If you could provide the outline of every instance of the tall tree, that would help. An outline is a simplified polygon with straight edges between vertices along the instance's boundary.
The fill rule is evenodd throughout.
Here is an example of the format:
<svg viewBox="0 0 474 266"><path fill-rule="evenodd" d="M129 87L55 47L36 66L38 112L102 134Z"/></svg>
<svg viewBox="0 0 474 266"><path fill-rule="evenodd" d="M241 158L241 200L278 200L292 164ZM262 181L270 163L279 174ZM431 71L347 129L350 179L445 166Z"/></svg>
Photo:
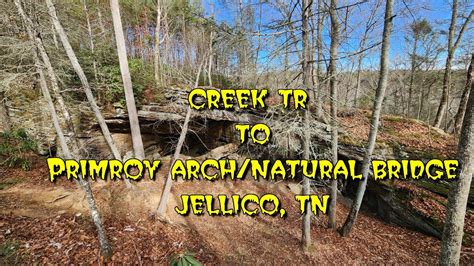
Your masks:
<svg viewBox="0 0 474 266"><path fill-rule="evenodd" d="M458 149L459 170L457 175L458 181L454 183L448 198L448 203L446 208L447 214L442 237L440 261L440 265L457 265L459 264L462 241L464 229L464 221L466 212L466 208L474 170L474 83L471 83L468 103L463 122Z"/></svg>
<svg viewBox="0 0 474 266"><path fill-rule="evenodd" d="M33 49L33 55L34 61L39 75L40 87L43 95L48 105L48 109L51 115L54 127L60 143L60 146L66 159L75 159L69 148L62 130L56 110L52 98L50 94L42 67L42 63L39 59L38 54L36 49ZM98 233L101 253L106 260L110 259L112 254L112 249L107 239L102 221L96 205L96 203L88 180L81 177L79 183L83 189L87 200L90 213L93 221ZM31 19L26 14L20 0L15 0L15 4L27 30L30 41L35 42L36 37L33 30L30 26ZM74 150L78 151L77 145Z"/></svg>
<svg viewBox="0 0 474 266"><path fill-rule="evenodd" d="M410 69L409 88L409 93L407 101L407 106L405 109L405 115L408 116L411 114L414 84L415 78L416 73L420 65L421 58L418 54L418 48L421 42L427 38L424 38L432 32L431 27L426 19L421 19L423 20L418 20L413 22L410 26L410 33L408 38L411 38L412 46L412 50L410 54L410 61L411 65Z"/></svg>
<svg viewBox="0 0 474 266"><path fill-rule="evenodd" d="M332 161L334 165L337 163L338 157L338 135L337 112L337 103L338 105L336 82L336 66L338 53L339 37L339 23L337 15L337 0L331 0L329 9L329 13L331 22L331 31L330 36L331 38L330 51L329 72L328 70L330 88L331 102L331 141ZM336 228L337 194L338 190L337 185L337 179L333 179L331 182L331 199L329 209L329 215L328 226L331 228Z"/></svg>
<svg viewBox="0 0 474 266"><path fill-rule="evenodd" d="M162 84L161 83L161 75L160 71L161 61L160 47L161 41L160 42L161 29L161 25L162 11L161 2L162 1L158 0L156 2L156 20L154 38L154 74L155 82L157 87Z"/></svg>
<svg viewBox="0 0 474 266"><path fill-rule="evenodd" d="M136 159L144 159L145 155L143 143L140 128L133 90L130 72L128 64L127 54L119 6L118 0L111 0L110 3L111 10L114 29L120 68L125 94L125 98L129 120L132 138L132 143Z"/></svg>
<svg viewBox="0 0 474 266"><path fill-rule="evenodd" d="M375 145L382 106L388 79L389 57L390 39L392 27L392 23L393 15L392 17L393 0L386 0L386 3L384 19L384 26L382 40L382 46L380 60L380 67L379 78L372 112L369 136L362 167L362 179L359 183L355 200L354 200L347 218L340 232L342 236L346 236L350 234L353 225L357 217L366 189L371 162L372 155Z"/></svg>
<svg viewBox="0 0 474 266"><path fill-rule="evenodd" d="M303 85L309 96L311 81L310 52L311 52L309 38L310 33L308 24L309 16L311 12L312 0L302 0L302 55L303 59L302 64ZM303 215L302 236L302 244L303 248L308 248L311 244L311 212L309 203L306 203L304 217ZM310 158L310 147L311 143L310 126L311 118L309 106L306 106L305 115L305 124L304 143L303 158L309 160ZM302 192L305 196L311 194L310 181L308 177L303 177L303 183Z"/></svg>
<svg viewBox="0 0 474 266"><path fill-rule="evenodd" d="M317 23L316 30L317 34L316 43L316 53L317 53L316 57L317 61L316 70L317 89L316 108L316 115L319 119L322 113L322 84L323 86L321 68L322 68L321 63L323 57L322 54L323 50L322 39L322 35L324 15L323 8L323 0L318 0L318 5L317 3L318 8Z"/></svg>
<svg viewBox="0 0 474 266"><path fill-rule="evenodd" d="M57 33L73 68L78 76L80 80L86 95L88 101L95 115L101 129L103 135L108 145L111 150L113 155L115 159L121 160L121 156L116 146L103 116L97 104L93 94L86 76L81 66L69 41L64 29L61 24L58 18L54 4L51 0L45 0L48 8L48 12L53 21L54 26Z"/></svg>
<svg viewBox="0 0 474 266"><path fill-rule="evenodd" d="M359 42L359 50L357 58L357 64L356 83L352 107L357 109L360 89L361 85L362 75L362 67L363 61L367 54L365 50L367 49L366 46L369 39L369 35L375 27L377 23L377 18L376 14L378 10L382 4L382 0L377 0L374 5L370 12L370 14L367 18L362 36Z"/></svg>
<svg viewBox="0 0 474 266"><path fill-rule="evenodd" d="M457 136L459 134L464 116L466 111L468 101L470 93L470 87L472 86L473 80L472 82L473 74L474 54L471 55L471 60L467 73L467 77L465 87L462 94L461 99L458 110L455 117L454 126L454 132Z"/></svg>
<svg viewBox="0 0 474 266"><path fill-rule="evenodd" d="M450 88L451 84L451 70L453 57L455 52L470 21L474 15L474 10L471 11L468 17L463 24L455 41L456 22L458 15L458 0L453 0L452 9L451 19L448 36L448 41L447 54L444 73L443 80L442 90L442 94L436 116L433 125L435 127L440 127L447 108Z"/></svg>
<svg viewBox="0 0 474 266"><path fill-rule="evenodd" d="M53 94L58 104L60 113L61 113L65 121L68 128L69 134L72 134L72 141L77 141L74 137L75 131L71 116L65 104L65 100L61 94L58 80L56 76L55 70L54 70L50 59L47 53L41 37L41 33L36 31L32 20L27 16L25 16L24 21L25 25L30 29L35 37L34 41L37 51L41 55L41 59L45 67L46 72L49 78Z"/></svg>
<svg viewBox="0 0 474 266"><path fill-rule="evenodd" d="M156 215L160 218L163 218L165 214L166 208L170 194L173 180L172 182L171 168L170 168L160 199L158 207L152 214L152 217ZM171 163L172 166L179 157L187 135L188 131L188 127L190 119L192 113L192 109L188 106L185 118L180 135L178 141ZM195 80L194 85L195 89L199 84L199 80L205 59L203 57L198 69Z"/></svg>
<svg viewBox="0 0 474 266"><path fill-rule="evenodd" d="M209 35L209 51L208 66L208 70L207 72L208 76L209 86L213 87L212 80L212 74L213 56L213 37L214 33L212 30Z"/></svg>
<svg viewBox="0 0 474 266"><path fill-rule="evenodd" d="M323 51L322 50L323 43L322 38L322 28L324 12L322 12L323 6L323 0L318 0L317 5L316 28L316 34L314 31L314 25L312 32L313 36L313 41L312 45L314 48L315 53L312 58L316 57L316 67L314 67L314 62L311 67L313 78L314 101L316 102L316 106L314 114L319 118L321 115L323 107L322 102L322 92L321 88L323 83L322 84L321 71L321 64ZM314 20L315 14L311 14L313 17L313 22Z"/></svg>
<svg viewBox="0 0 474 266"><path fill-rule="evenodd" d="M94 76L95 82L98 82L98 72L96 59L95 54L95 49L94 38L92 30L92 27L90 19L89 11L86 0L83 0L83 7L85 15L86 21L87 29L89 40L89 44L91 52L93 59L93 64Z"/></svg>

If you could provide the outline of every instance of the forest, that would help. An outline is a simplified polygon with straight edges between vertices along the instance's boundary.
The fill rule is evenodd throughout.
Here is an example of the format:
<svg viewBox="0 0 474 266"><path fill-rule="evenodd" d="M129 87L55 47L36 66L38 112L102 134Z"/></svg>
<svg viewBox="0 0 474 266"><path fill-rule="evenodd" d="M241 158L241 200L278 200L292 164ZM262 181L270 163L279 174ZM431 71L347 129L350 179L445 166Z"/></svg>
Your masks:
<svg viewBox="0 0 474 266"><path fill-rule="evenodd" d="M0 265L33 264L167 264L171 265L272 264L414 264L469 265L474 263L474 193L472 179L474 171L474 70L474 2L465 0L68 0L1 0L0 9ZM111 166L110 178L87 179L89 168L74 160L92 163L108 160L126 171L126 163L144 173L138 182ZM348 162L346 178L330 177L323 172L309 172L308 162L320 161L331 167L339 162ZM255 206L265 214L264 197L276 207L286 207L275 215L237 215L239 206L246 214L247 203L239 203L255 196ZM195 208L198 194L210 215L196 215L180 202L189 199ZM75 168L75 179L57 172L47 164L54 160L65 169ZM195 178L177 178L173 172L177 161ZM378 181L374 160L387 169L387 176ZM414 160L427 170L417 173L403 161ZM269 161L281 163L280 175L293 178L275 178L274 167ZM205 163L220 171L222 178L215 178L206 170ZM214 209L231 210L233 200L235 212L224 215L211 215ZM313 204L298 199L311 197L325 199ZM238 171L240 166L251 164L252 171ZM433 171L449 177L437 179ZM455 174L450 174L454 161L457 168Z"/></svg>

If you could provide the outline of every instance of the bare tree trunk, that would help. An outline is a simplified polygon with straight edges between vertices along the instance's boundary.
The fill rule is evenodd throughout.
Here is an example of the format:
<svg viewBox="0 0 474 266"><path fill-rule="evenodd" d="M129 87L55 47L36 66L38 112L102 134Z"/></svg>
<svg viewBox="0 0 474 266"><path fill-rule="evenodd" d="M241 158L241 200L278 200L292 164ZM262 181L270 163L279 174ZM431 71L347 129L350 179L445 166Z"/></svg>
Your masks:
<svg viewBox="0 0 474 266"><path fill-rule="evenodd" d="M64 98L62 96L60 92L59 84L54 70L41 38L40 37L41 34L35 30L35 27L31 18L22 11L21 15L30 38L31 38L34 43L37 50L40 54L46 69L49 79L50 79L54 97L55 97L59 107L61 113L67 126L68 130L71 135L71 140L76 143L73 145L79 146L75 137L75 131L74 126L72 122L71 116L65 104Z"/></svg>
<svg viewBox="0 0 474 266"><path fill-rule="evenodd" d="M51 0L46 0L47 5L49 14L51 17L56 30L60 38L60 40L73 67L76 73L81 81L83 87L87 98L90 105L95 115L101 129L103 135L115 159L122 160L122 158L115 144L111 134L98 106L91 90L87 79L70 44L66 34L57 16L55 8ZM131 187L129 179L124 179L127 187Z"/></svg>
<svg viewBox="0 0 474 266"><path fill-rule="evenodd" d="M416 36L415 35L414 40L413 49L411 57L411 67L410 71L409 90L409 95L407 101L407 106L405 116L407 116L408 117L411 113L411 105L413 93L413 85L415 76L416 66L416 53L417 49L418 37Z"/></svg>
<svg viewBox="0 0 474 266"><path fill-rule="evenodd" d="M448 92L450 84L451 74L451 67L453 55L454 53L453 48L453 44L456 24L457 16L457 12L458 2L457 0L453 0L452 14L451 21L449 29L448 42L448 52L446 60L444 75L443 77L442 94L440 102L433 126L436 127L440 127L445 110L447 106L448 100Z"/></svg>
<svg viewBox="0 0 474 266"><path fill-rule="evenodd" d="M213 87L212 80L212 73L213 55L213 32L210 33L209 47L209 51L208 68L208 74L209 86Z"/></svg>
<svg viewBox="0 0 474 266"><path fill-rule="evenodd" d="M105 33L106 29L105 31L105 26L103 22L103 18L102 13L100 7L100 0L97 0L96 5L97 14L98 16L99 26L101 30L101 34Z"/></svg>
<svg viewBox="0 0 474 266"><path fill-rule="evenodd" d="M446 112L447 107L449 98L449 94L451 79L451 70L452 62L454 55L455 51L459 44L467 25L470 21L474 15L474 10L470 12L469 17L465 21L461 28L456 40L454 38L456 27L456 23L458 12L458 0L453 0L452 14L451 21L449 29L448 42L448 52L443 80L442 95L433 126L439 128Z"/></svg>
<svg viewBox="0 0 474 266"><path fill-rule="evenodd" d="M471 60L467 73L467 78L466 83L461 99L458 110L455 117L454 128L454 132L457 136L459 134L464 115L465 114L470 93L470 88L472 84L473 69L474 59L474 54L471 55Z"/></svg>
<svg viewBox="0 0 474 266"><path fill-rule="evenodd" d="M308 19L311 12L311 4L312 0L302 0L302 49L302 56L303 60L302 64L303 84L304 88L309 95L311 80L311 69L309 61L310 57L309 55L310 51L309 34ZM307 249L311 244L311 213L309 201L305 207L305 212L303 217L302 234L302 248ZM310 160L310 147L311 143L310 126L311 118L309 105L304 112L305 112L305 125L304 142L303 159ZM311 193L310 181L308 177L303 176L303 181L302 194L306 195L310 195Z"/></svg>
<svg viewBox="0 0 474 266"><path fill-rule="evenodd" d="M358 95L360 90L361 80L361 71L363 55L361 53L358 58L358 62L356 78L356 85L353 102L353 108L357 108Z"/></svg>
<svg viewBox="0 0 474 266"><path fill-rule="evenodd" d="M162 83L160 69L161 64L160 45L161 23L161 14L162 16L161 7L161 2L162 1L158 0L156 2L156 9L157 15L155 28L154 49L154 76L157 88Z"/></svg>
<svg viewBox="0 0 474 266"><path fill-rule="evenodd" d="M322 80L321 76L322 76L321 70L322 50L323 49L322 44L323 17L323 11L322 13L323 5L322 0L318 0L318 6L317 29L317 38L316 42L317 58L316 72L318 85L317 83L317 90L316 111L316 115L319 119L322 113Z"/></svg>
<svg viewBox="0 0 474 266"><path fill-rule="evenodd" d="M53 42L57 50L58 48L59 50L59 45L57 39L56 33L54 28L54 24L52 23L52 19L51 21L51 28L52 26L51 31L52 29Z"/></svg>
<svg viewBox="0 0 474 266"><path fill-rule="evenodd" d="M255 56L255 67L257 72L258 70L258 68L260 51L262 47L261 29L262 19L262 15L263 7L262 9L263 4L262 0L259 0L259 20L257 27L258 39ZM212 6L212 9L214 13L214 6ZM257 81L255 84L255 88L256 87L258 82ZM257 80L258 81L258 77Z"/></svg>
<svg viewBox="0 0 474 266"><path fill-rule="evenodd" d="M310 29L310 46L309 59L311 63L310 65L311 71L310 69L311 75L311 82L312 86L311 90L313 94L313 101L316 101L317 97L317 90L318 82L317 78L316 73L315 74L316 68L314 67L315 57L317 52L315 42L316 44L316 33L315 35L316 27L312 25L316 25L315 18L316 17L313 13L314 0L312 1L311 2L311 12L309 16L311 20Z"/></svg>
<svg viewBox="0 0 474 266"><path fill-rule="evenodd" d="M329 81L331 97L331 125L332 129L331 134L331 142L332 158L333 164L337 164L338 154L338 136L337 113L337 105L338 103L336 83L336 62L338 54L339 30L339 24L336 11L337 5L337 0L331 0L329 11L331 22L331 41L330 50L329 75ZM333 179L331 182L331 198L329 208L329 215L328 226L331 228L336 228L337 193L338 190L337 185L337 179Z"/></svg>
<svg viewBox="0 0 474 266"><path fill-rule="evenodd" d="M471 83L468 103L463 121L462 130L458 147L458 154L457 158L459 159L458 181L454 183L448 198L448 203L446 209L447 213L443 232L441 246L440 265L459 265L461 247L464 229L464 221L466 212L466 208L474 169L474 131L473 127L474 123L474 83Z"/></svg>
<svg viewBox="0 0 474 266"><path fill-rule="evenodd" d="M364 52L368 37L370 31L371 32L375 23L376 13L380 4L380 1L376 1L376 5L375 6L372 10L366 22L365 27L364 33L359 44L359 48L360 50L357 61L357 65L356 84L353 102L353 108L357 108L358 100L360 89L361 84L362 68L362 64L365 56L365 52Z"/></svg>
<svg viewBox="0 0 474 266"><path fill-rule="evenodd" d="M419 120L420 120L422 111L423 109L424 95L425 97L424 92L424 88L421 88L420 90L420 94L418 98L418 109L416 119Z"/></svg>
<svg viewBox="0 0 474 266"><path fill-rule="evenodd" d="M342 236L346 236L350 234L353 225L357 217L364 196L368 178L372 155L376 140L380 115L388 78L389 57L390 38L392 27L392 12L393 0L386 0L386 6L384 22L380 68L379 79L375 97L371 122L369 137L363 163L362 168L362 172L363 178L360 182L357 191L356 197L352 205L348 216L340 232Z"/></svg>
<svg viewBox="0 0 474 266"><path fill-rule="evenodd" d="M161 195L159 205L156 211L151 215L154 216L156 215L162 219L165 215L166 208L170 194L172 184L171 167L170 168L167 179L166 179L164 188ZM172 159L171 166L175 163L179 156L187 134L190 118L192 113L192 109L188 106L185 118L178 142ZM203 65L204 61L204 56L198 69L195 82L194 87L198 86L199 79Z"/></svg>
<svg viewBox="0 0 474 266"><path fill-rule="evenodd" d="M95 115L98 121L105 139L109 146L115 158L121 160L121 157L119 152L115 145L108 128L93 95L86 77L84 73L70 44L66 34L57 16L56 11L54 5L51 0L46 0L48 8L49 14L51 17L57 33L69 59L84 88L85 93Z"/></svg>
<svg viewBox="0 0 474 266"><path fill-rule="evenodd" d="M93 64L94 76L95 82L98 82L98 76L97 63L95 57L95 47L93 37L92 28L91 26L89 13L87 5L86 0L83 0L83 6L85 14L89 41L90 48L93 59Z"/></svg>
<svg viewBox="0 0 474 266"><path fill-rule="evenodd" d="M109 260L112 256L112 249L107 239L107 238L100 214L97 208L96 202L94 198L92 190L90 186L89 180L83 179L81 175L79 183L82 188L83 188L88 204L92 220L97 230L98 234L99 241L101 253L105 260ZM50 112L57 135L60 141L60 145L66 159L74 159L67 145L64 135L60 126L59 120L56 111L54 107L53 101L50 95L47 87L45 78L42 70L38 66L38 70L40 77L40 85L43 95L46 99L48 103L48 108ZM40 64L36 55L36 60L37 64Z"/></svg>
<svg viewBox="0 0 474 266"><path fill-rule="evenodd" d="M310 75L309 54L310 50L309 45L309 39L308 18L310 13L311 5L310 0L303 0L303 24L302 28L303 50L303 61L302 68L304 87L307 92L309 92L310 80ZM302 242L303 248L308 248L311 244L311 215L310 206L308 202L305 209L305 213L303 217L302 238ZM309 105L305 111L305 126L304 143L303 158L309 160L310 158L310 145L311 137L309 132L310 116L310 112ZM305 196L311 194L310 180L307 177L303 177L303 185L302 192Z"/></svg>
<svg viewBox="0 0 474 266"><path fill-rule="evenodd" d="M73 157L67 145L67 143L62 130L60 124L54 105L52 98L49 92L44 74L41 68L41 63L35 49L34 54L34 60L40 77L40 85L43 95L46 99L51 116L60 144L61 148L67 159L72 159ZM98 232L100 247L102 256L107 260L111 258L112 254L112 249L107 239L99 213L97 209L96 204L89 182L81 179L81 183L87 199L92 219ZM25 13L20 0L15 0L15 4L17 7L18 11L24 22L28 32L29 37L33 42L36 38L32 30L29 26L31 21Z"/></svg>
<svg viewBox="0 0 474 266"><path fill-rule="evenodd" d="M429 84L427 89L426 92L424 92L425 88L421 88L419 99L419 106L417 114L417 120L418 120L422 119L421 115L424 108L424 104L425 102L429 102L429 97L431 90L431 88L433 85L437 80L438 79L433 79L433 81ZM429 124L429 119L428 122Z"/></svg>
<svg viewBox="0 0 474 266"><path fill-rule="evenodd" d="M164 55L165 59L164 61L169 64L170 58L170 38L168 37L170 33L170 30L168 18L168 13L165 9L164 20L164 28L165 32L164 47Z"/></svg>
<svg viewBox="0 0 474 266"><path fill-rule="evenodd" d="M1 95L0 93L0 132L10 131L11 127L10 124L10 120L8 114L7 109L5 105L5 100L2 93Z"/></svg>
<svg viewBox="0 0 474 266"><path fill-rule="evenodd" d="M130 126L131 129L132 141L135 157L140 160L145 158L145 154L141 135L140 128L133 90L129 68L125 43L118 0L111 0L110 4L114 28L120 67L124 87L126 103Z"/></svg>

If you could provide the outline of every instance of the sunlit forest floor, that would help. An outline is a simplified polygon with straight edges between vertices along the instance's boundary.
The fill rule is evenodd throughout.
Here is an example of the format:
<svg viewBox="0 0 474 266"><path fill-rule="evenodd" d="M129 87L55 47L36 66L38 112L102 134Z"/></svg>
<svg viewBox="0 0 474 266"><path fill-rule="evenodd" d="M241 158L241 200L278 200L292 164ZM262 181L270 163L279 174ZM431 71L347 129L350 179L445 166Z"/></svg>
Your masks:
<svg viewBox="0 0 474 266"><path fill-rule="evenodd" d="M113 261L138 264L151 263L167 264L175 254L190 252L200 261L206 264L350 264L373 263L424 264L437 264L440 245L440 240L395 225L387 224L367 211L362 212L351 235L345 239L326 227L327 216L314 217L312 229L313 246L306 252L300 250L301 217L298 213L298 204L294 199L294 188L286 182L272 183L264 181L212 182L174 182L173 191L175 198L170 201L168 208L168 221L151 220L148 215L157 205L163 181L159 179L155 182L146 181L138 183L133 190L126 190L124 185L118 182L94 182L93 187L105 224L106 231L114 249ZM48 172L44 159L36 157L29 172L18 169L0 168L0 264L23 263L100 263L100 258L95 228L89 217L85 200L72 181L61 180L54 185L47 180ZM279 196L288 214L286 218L259 216L252 218L247 216L227 217L191 216L183 217L176 214L173 209L177 204L177 195L194 192L218 194L274 193ZM463 247L461 262L469 265L474 260L474 248L471 244ZM341 200L337 216L340 227L348 211ZM471 211L466 218L467 227L474 227L474 217ZM420 206L433 211L433 203L420 202ZM161 169L161 176L168 169Z"/></svg>

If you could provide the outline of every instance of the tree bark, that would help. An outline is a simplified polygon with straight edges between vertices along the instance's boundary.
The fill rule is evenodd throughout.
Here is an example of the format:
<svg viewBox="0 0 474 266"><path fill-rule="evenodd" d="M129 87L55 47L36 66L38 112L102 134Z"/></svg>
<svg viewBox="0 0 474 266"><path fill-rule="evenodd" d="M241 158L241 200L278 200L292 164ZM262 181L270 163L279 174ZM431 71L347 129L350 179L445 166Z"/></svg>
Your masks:
<svg viewBox="0 0 474 266"><path fill-rule="evenodd" d="M87 5L86 0L83 0L83 8L85 13L87 29L88 33L89 41L90 48L93 59L93 63L94 77L96 84L98 81L98 76L97 63L95 57L95 47L93 37L92 29L90 21L89 11Z"/></svg>
<svg viewBox="0 0 474 266"><path fill-rule="evenodd" d="M118 0L111 0L110 4L115 35L118 56L125 94L125 98L131 131L133 148L136 158L141 160L145 158L145 154L141 135L137 111L133 91L131 78L128 63L125 41L121 19L120 10Z"/></svg>
<svg viewBox="0 0 474 266"><path fill-rule="evenodd" d="M55 130L59 140L61 148L67 160L68 159L74 159L67 145L67 143L63 133L53 101L48 89L44 73L41 67L41 63L38 57L37 51L35 50L33 55L36 67L39 75L41 91L47 102ZM101 254L108 261L112 255L112 249L107 239L100 215L97 209L96 203L88 180L84 180L80 176L79 183L83 187L87 200L92 219L98 232ZM25 13L20 0L15 0L15 4L17 7L18 11L24 22L27 29L30 40L34 41L36 38L32 30L29 26L31 21Z"/></svg>
<svg viewBox="0 0 474 266"><path fill-rule="evenodd" d="M311 80L310 56L309 55L310 51L308 18L310 14L312 0L302 0L302 56L303 60L302 64L303 86L309 96ZM302 248L307 249L311 244L311 216L310 205L308 201L305 207L305 212L303 217L302 234ZM309 160L310 158L310 151L311 139L309 127L311 120L309 104L305 111L305 124L303 158ZM307 195L311 194L310 179L303 175L303 181L302 194Z"/></svg>
<svg viewBox="0 0 474 266"><path fill-rule="evenodd" d="M409 95L407 101L407 106L405 116L407 116L408 117L411 113L411 105L413 93L413 87L416 69L416 55L418 40L418 35L417 37L415 32L413 48L411 58L410 81L409 79Z"/></svg>
<svg viewBox="0 0 474 266"><path fill-rule="evenodd" d="M317 89L316 112L316 117L320 117L322 113L322 84L321 61L323 56L322 55L322 40L323 20L323 16L324 12L322 12L323 6L322 0L318 0L318 6L317 29L317 37L316 41L317 59L316 71L317 79Z"/></svg>
<svg viewBox="0 0 474 266"><path fill-rule="evenodd" d="M363 55L361 53L358 58L357 66L356 83L355 91L354 95L353 104L353 108L357 108L358 95L360 90L361 80L361 71Z"/></svg>
<svg viewBox="0 0 474 266"><path fill-rule="evenodd" d="M3 96L3 92L2 94L0 94L1 99L0 100L0 132L3 132L10 131L11 127L10 124L10 120L8 114L7 109L5 105L5 101Z"/></svg>
<svg viewBox="0 0 474 266"><path fill-rule="evenodd" d="M77 58L70 44L66 34L57 16L56 11L54 5L51 0L46 0L48 8L48 12L53 21L56 31L64 48L73 68L78 76L80 80L84 90L89 103L92 109L101 129L103 135L107 143L113 154L114 158L121 161L122 158L115 144L104 118L101 113L100 109L97 104L87 79L83 70L79 63ZM125 181L127 187L131 187L130 181L126 178Z"/></svg>
<svg viewBox="0 0 474 266"><path fill-rule="evenodd" d="M386 88L387 88L389 60L390 37L392 28L392 12L393 0L386 0L386 8L385 12L382 45L379 79L375 97L371 122L369 137L364 157L362 168L362 179L359 184L357 191L356 197L352 205L348 216L343 226L340 230L341 236L346 236L350 234L353 225L357 217L366 189L372 154L375 146L381 110Z"/></svg>
<svg viewBox="0 0 474 266"><path fill-rule="evenodd" d="M448 92L450 84L451 76L451 67L453 55L454 53L453 48L453 44L456 24L457 16L457 12L458 2L457 0L453 0L452 13L448 37L448 52L445 65L445 69L443 77L442 94L436 116L434 122L433 126L439 128L441 124L445 111L447 107L448 99Z"/></svg>
<svg viewBox="0 0 474 266"><path fill-rule="evenodd" d="M53 43L54 43L56 49L59 49L59 45L57 39L56 33L54 28L54 24L52 23L52 19L51 21L51 27L53 39Z"/></svg>
<svg viewBox="0 0 474 266"><path fill-rule="evenodd" d="M154 75L156 86L157 87L158 87L162 84L160 69L161 64L160 45L161 23L161 2L162 1L158 0L156 2L156 9L157 15L155 28L154 49Z"/></svg>
<svg viewBox="0 0 474 266"><path fill-rule="evenodd" d="M62 96L60 92L59 84L54 70L51 62L49 56L46 51L40 33L35 30L35 26L31 18L22 11L20 14L27 30L29 37L34 43L37 50L34 55L38 57L38 51L41 56L41 58L46 69L47 74L50 80L53 94L59 106L60 111L62 115L74 145L79 147L77 140L75 137L75 131L74 126L72 122L71 116L65 104L64 98Z"/></svg>
<svg viewBox="0 0 474 266"><path fill-rule="evenodd" d="M473 69L474 59L474 54L471 55L471 60L467 73L467 78L465 87L463 91L461 99L458 110L455 117L454 128L454 134L458 135L460 132L461 127L464 115L465 114L470 93L470 88L472 84Z"/></svg>
<svg viewBox="0 0 474 266"><path fill-rule="evenodd" d="M330 32L331 40L330 51L329 74L329 80L331 99L331 139L332 161L334 165L337 163L338 157L338 136L337 113L337 108L338 100L336 84L336 63L338 54L339 36L339 25L336 8L337 8L337 0L331 0L329 9L329 13L331 21L331 34ZM337 179L333 179L331 182L331 198L329 208L329 215L328 226L335 229L336 227L337 194L338 189L337 186Z"/></svg>
<svg viewBox="0 0 474 266"><path fill-rule="evenodd" d="M96 3L96 7L98 19L100 30L101 28L101 34L105 33L106 29L105 31L105 26L103 22L103 18L102 13L100 7L100 0L97 0Z"/></svg>
<svg viewBox="0 0 474 266"><path fill-rule="evenodd" d="M448 54L446 60L445 70L443 78L442 94L436 116L434 122L433 126L438 128L440 127L447 108L449 98L449 94L451 79L451 70L452 62L456 48L457 48L461 40L467 26L474 15L474 10L470 12L470 14L463 24L458 35L456 40L454 40L454 36L456 27L456 23L458 12L458 0L453 0L452 14L451 21L449 29L448 42Z"/></svg>
<svg viewBox="0 0 474 266"><path fill-rule="evenodd" d="M163 189L158 207L156 211L152 213L152 217L156 215L161 218L164 218L167 204L169 198L172 185L171 168L179 157L183 145L187 134L190 118L192 113L192 109L188 105L187 111L183 125L173 157L167 179L166 179L164 188ZM203 58L199 66L194 85L194 88L198 86L200 74L205 60Z"/></svg>
<svg viewBox="0 0 474 266"><path fill-rule="evenodd" d="M213 87L212 78L212 73L213 55L213 32L211 31L209 38L209 50L208 67L208 74L209 86Z"/></svg>
<svg viewBox="0 0 474 266"><path fill-rule="evenodd" d="M471 83L469 97L466 110L463 121L462 130L458 147L459 168L457 177L458 181L453 183L453 187L449 196L446 210L447 214L442 237L440 261L440 265L459 265L461 247L464 228L464 221L466 212L466 208L472 179L474 166L474 134L473 130L474 120L474 83Z"/></svg>

